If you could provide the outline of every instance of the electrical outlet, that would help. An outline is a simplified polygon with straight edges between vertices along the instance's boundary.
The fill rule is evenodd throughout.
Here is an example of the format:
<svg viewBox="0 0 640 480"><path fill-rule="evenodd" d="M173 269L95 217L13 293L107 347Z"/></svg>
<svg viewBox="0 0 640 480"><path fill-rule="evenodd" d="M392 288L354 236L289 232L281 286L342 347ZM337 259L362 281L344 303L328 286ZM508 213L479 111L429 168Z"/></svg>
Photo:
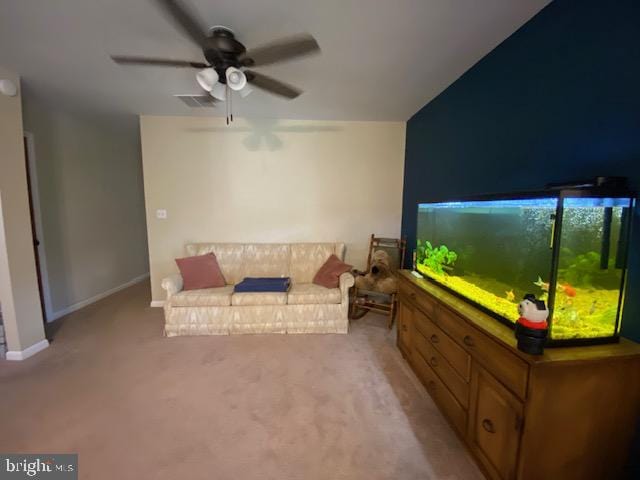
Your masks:
<svg viewBox="0 0 640 480"><path fill-rule="evenodd" d="M156 218L159 219L167 219L167 210L165 209L157 209L156 212Z"/></svg>

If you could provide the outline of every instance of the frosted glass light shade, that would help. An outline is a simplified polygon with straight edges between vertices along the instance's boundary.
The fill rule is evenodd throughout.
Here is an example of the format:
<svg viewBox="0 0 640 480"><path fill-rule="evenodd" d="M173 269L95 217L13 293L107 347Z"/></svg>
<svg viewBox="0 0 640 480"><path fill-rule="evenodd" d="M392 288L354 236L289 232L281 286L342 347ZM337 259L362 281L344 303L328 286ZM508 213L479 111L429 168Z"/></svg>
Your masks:
<svg viewBox="0 0 640 480"><path fill-rule="evenodd" d="M0 93L7 96L13 96L17 95L17 88L16 84L12 81L7 79L0 79Z"/></svg>
<svg viewBox="0 0 640 480"><path fill-rule="evenodd" d="M199 85L207 92L211 92L212 88L217 84L219 77L216 71L212 68L206 68L197 72L196 79Z"/></svg>
<svg viewBox="0 0 640 480"><path fill-rule="evenodd" d="M247 80L245 74L240 70L234 67L228 67L225 72L227 84L230 88L236 91L242 90L247 84Z"/></svg>
<svg viewBox="0 0 640 480"><path fill-rule="evenodd" d="M218 82L214 85L213 86L210 92L211 95L215 98L221 101L225 101L226 99L226 86L223 84Z"/></svg>

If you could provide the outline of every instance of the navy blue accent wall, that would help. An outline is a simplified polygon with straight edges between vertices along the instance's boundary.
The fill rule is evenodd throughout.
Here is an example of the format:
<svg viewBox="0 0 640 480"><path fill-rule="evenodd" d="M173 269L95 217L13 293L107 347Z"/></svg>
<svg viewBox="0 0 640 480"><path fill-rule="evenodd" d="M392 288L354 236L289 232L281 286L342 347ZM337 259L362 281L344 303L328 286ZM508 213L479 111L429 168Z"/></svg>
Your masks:
<svg viewBox="0 0 640 480"><path fill-rule="evenodd" d="M546 183L591 178L600 175L629 176L633 189L640 189L640 0L556 0L485 57L408 121L407 129L402 231L409 241L411 250L415 247L417 202L453 198L467 195L542 189ZM640 211L635 215L627 299L623 321L623 334L640 342Z"/></svg>

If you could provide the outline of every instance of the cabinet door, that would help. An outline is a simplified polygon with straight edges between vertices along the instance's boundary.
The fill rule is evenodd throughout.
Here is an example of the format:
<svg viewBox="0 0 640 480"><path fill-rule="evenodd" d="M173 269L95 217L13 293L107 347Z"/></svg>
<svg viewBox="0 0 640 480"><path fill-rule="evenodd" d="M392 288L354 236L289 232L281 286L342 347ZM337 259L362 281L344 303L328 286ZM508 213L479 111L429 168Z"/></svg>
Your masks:
<svg viewBox="0 0 640 480"><path fill-rule="evenodd" d="M408 304L406 302L400 301L398 305L398 317L397 326L398 330L397 335L397 340L398 346L406 358L410 358L412 345L411 340L411 334L413 327L413 319L414 311L412 307Z"/></svg>
<svg viewBox="0 0 640 480"><path fill-rule="evenodd" d="M472 448L486 468L492 478L503 480L515 479L522 424L523 404L491 375L474 362L472 369L471 418L468 435Z"/></svg>

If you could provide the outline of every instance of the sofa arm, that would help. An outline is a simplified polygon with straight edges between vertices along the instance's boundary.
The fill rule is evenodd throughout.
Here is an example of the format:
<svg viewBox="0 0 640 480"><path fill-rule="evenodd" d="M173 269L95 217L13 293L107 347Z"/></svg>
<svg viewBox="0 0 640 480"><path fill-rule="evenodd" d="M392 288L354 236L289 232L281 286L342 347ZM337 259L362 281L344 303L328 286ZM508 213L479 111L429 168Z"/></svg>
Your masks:
<svg viewBox="0 0 640 480"><path fill-rule="evenodd" d="M355 279L353 275L349 272L344 272L346 273L341 274L339 278L339 285L341 292L341 296L342 298L341 303L349 304L349 290L355 283Z"/></svg>
<svg viewBox="0 0 640 480"><path fill-rule="evenodd" d="M167 299L171 298L175 294L181 291L183 287L183 280L181 274L174 274L170 276L163 279L161 283L162 288L167 291Z"/></svg>

